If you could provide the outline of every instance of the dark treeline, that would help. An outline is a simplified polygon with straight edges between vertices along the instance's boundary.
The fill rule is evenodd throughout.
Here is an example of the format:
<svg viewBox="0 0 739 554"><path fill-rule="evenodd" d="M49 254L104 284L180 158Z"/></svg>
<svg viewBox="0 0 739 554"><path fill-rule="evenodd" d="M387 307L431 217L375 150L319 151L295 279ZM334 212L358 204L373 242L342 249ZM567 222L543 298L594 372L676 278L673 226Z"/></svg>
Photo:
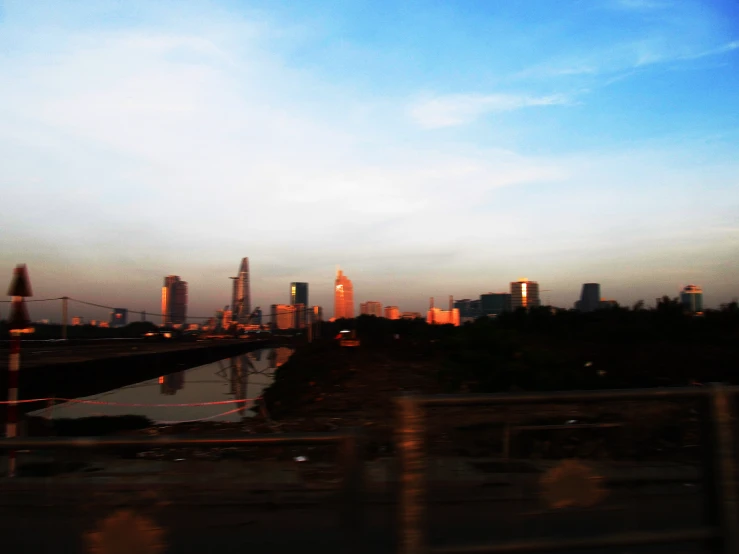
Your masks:
<svg viewBox="0 0 739 554"><path fill-rule="evenodd" d="M437 371L439 379L447 391L492 392L518 390L554 390L698 385L713 382L739 383L739 308L735 302L697 316L684 313L678 301L664 297L654 309L643 309L641 302L631 308L614 307L589 313L545 307L500 314L496 319L483 317L455 328L449 325L428 325L422 320L390 320L368 316L324 324L322 331L324 337L334 336L344 329L356 330L364 348L379 349L398 360L425 361Z"/></svg>
<svg viewBox="0 0 739 554"><path fill-rule="evenodd" d="M78 339L132 338L139 338L148 332L156 332L160 329L152 322L133 322L125 326L116 328L95 326L87 324L67 326L67 338L71 340ZM62 335L62 326L58 324L45 324L35 323L32 326L35 332L23 335L22 339L35 340L44 340L59 339ZM9 336L8 324L4 321L0 321L0 340L7 340Z"/></svg>

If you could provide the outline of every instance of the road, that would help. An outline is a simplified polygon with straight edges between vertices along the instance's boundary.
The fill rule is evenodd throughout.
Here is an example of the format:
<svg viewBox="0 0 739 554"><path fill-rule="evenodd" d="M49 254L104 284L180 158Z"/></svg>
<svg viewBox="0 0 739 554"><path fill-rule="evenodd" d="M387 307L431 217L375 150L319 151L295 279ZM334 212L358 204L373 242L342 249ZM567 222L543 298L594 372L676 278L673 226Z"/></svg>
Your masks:
<svg viewBox="0 0 739 554"><path fill-rule="evenodd" d="M135 339L107 339L103 340L93 340L83 343L76 341L66 344L62 342L38 342L32 341L23 345L21 353L22 369L29 369L42 366L73 363L146 354L163 353L209 349L221 346L255 342L251 339L217 340L209 340L194 342L170 341L150 341ZM0 371L7 369L8 358L7 351L0 350Z"/></svg>

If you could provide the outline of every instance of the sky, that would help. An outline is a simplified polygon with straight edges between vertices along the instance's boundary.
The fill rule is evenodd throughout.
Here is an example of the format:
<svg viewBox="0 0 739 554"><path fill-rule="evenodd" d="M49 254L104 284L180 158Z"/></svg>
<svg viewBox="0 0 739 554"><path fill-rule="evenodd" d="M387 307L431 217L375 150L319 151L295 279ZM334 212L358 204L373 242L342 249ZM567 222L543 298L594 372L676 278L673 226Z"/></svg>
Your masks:
<svg viewBox="0 0 739 554"><path fill-rule="evenodd" d="M407 1L145 1L93 0L62 2L0 0L0 284L17 263L27 263L36 300L64 295L106 305L158 312L163 276L176 273L189 283L189 314L207 316L230 301L231 280L244 256L250 257L254 305L288 302L290 281L310 283L310 301L332 312L333 281L337 264L354 282L356 302L374 300L406 310L426 310L429 297L477 298L480 293L506 291L510 282L525 277L539 282L545 302L570 308L584 282L600 282L604 296L627 304L677 292L691 282L704 287L706 305L714 308L739 296L739 4L732 1L653 0ZM59 317L59 302L32 304L31 317ZM104 319L107 314L79 307L69 314Z"/></svg>

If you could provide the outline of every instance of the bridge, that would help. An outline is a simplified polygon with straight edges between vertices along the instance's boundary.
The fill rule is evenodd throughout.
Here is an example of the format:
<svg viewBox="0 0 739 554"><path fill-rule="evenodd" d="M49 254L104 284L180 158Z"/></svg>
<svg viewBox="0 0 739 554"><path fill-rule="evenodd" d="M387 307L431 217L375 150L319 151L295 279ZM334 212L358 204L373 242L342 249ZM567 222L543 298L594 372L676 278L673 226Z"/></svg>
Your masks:
<svg viewBox="0 0 739 554"><path fill-rule="evenodd" d="M61 341L23 341L19 379L20 399L51 396L71 398L91 395L171 373L188 369L277 344L289 345L291 339L284 337L266 339L256 338L202 340L193 342L169 341L154 342L143 339L116 339ZM0 341L0 397L4 399L7 390L8 362L8 343Z"/></svg>

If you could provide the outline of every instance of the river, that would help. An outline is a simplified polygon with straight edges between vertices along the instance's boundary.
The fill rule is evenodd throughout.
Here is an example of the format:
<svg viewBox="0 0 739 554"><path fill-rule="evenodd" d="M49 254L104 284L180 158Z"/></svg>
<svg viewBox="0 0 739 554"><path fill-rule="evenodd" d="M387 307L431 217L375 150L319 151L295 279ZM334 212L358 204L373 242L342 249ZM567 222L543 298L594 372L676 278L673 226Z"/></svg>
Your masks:
<svg viewBox="0 0 739 554"><path fill-rule="evenodd" d="M95 416L141 415L162 424L202 420L235 422L254 414L250 409L253 403L272 382L274 371L288 360L294 349L283 347L277 347L258 350L183 371L173 373L145 381L33 412L31 415L55 418L77 418Z"/></svg>

